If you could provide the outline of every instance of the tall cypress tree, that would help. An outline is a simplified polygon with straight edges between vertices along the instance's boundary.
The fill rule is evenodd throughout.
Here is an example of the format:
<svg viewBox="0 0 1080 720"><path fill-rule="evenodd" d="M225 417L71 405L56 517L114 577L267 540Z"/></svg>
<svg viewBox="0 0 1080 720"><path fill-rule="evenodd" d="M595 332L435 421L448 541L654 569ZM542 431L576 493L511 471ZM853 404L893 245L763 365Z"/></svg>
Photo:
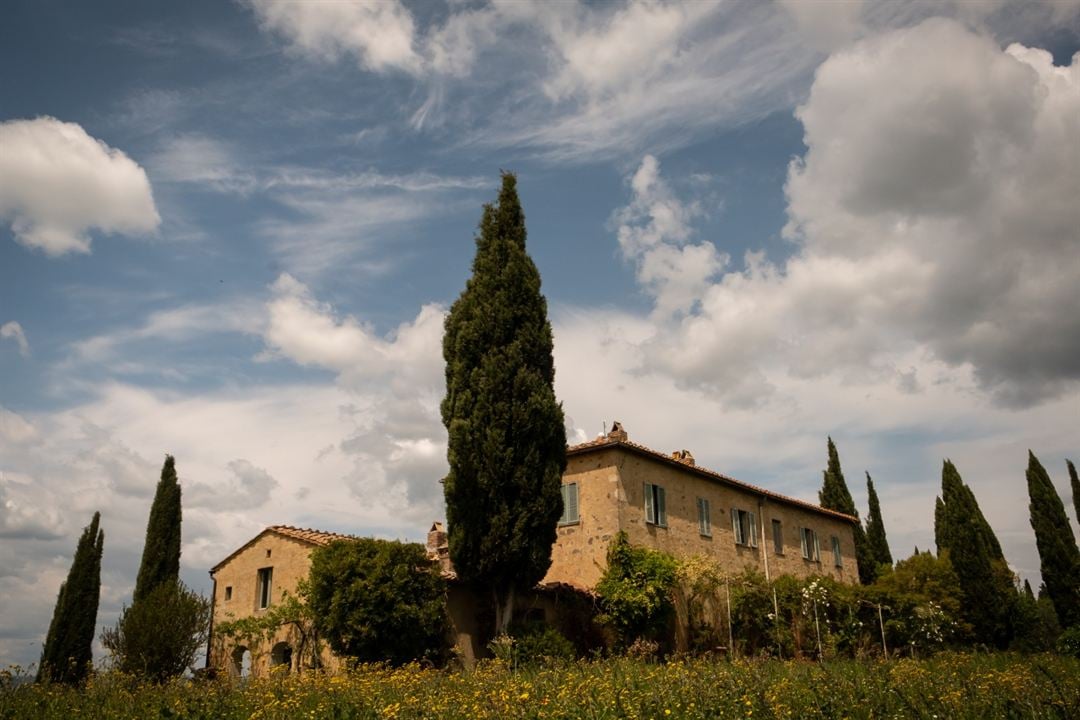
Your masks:
<svg viewBox="0 0 1080 720"><path fill-rule="evenodd" d="M538 271L526 251L526 228L513 174L504 173L497 204L484 206L470 278L446 319L443 345L447 393L441 405L442 421L447 428L449 472L444 482L450 556L459 578L493 595L497 631L504 631L511 620L515 591L532 588L548 571L558 518L562 514L561 477L566 465L563 411L555 396L552 334Z"/></svg>
<svg viewBox="0 0 1080 720"><path fill-rule="evenodd" d="M1029 449L1029 463L1026 474L1029 497L1030 522L1034 531L1041 564L1041 571L1047 594L1052 602L1061 625L1067 627L1080 623L1080 553L1062 502L1046 471Z"/></svg>
<svg viewBox="0 0 1080 720"><path fill-rule="evenodd" d="M819 493L819 499L822 507L859 518L859 514L845 481L835 445L830 436L827 443L828 451L828 463L823 475L823 485ZM855 552L858 565L860 583L871 584L876 577L876 563L869 551L866 535L861 522L855 522L853 529Z"/></svg>
<svg viewBox="0 0 1080 720"><path fill-rule="evenodd" d="M85 528L78 542L71 568L65 582L61 585L53 615L45 641L36 680L78 684L85 678L91 667L93 641L100 595L100 569L103 550L104 532L99 529L100 513L95 512L91 524Z"/></svg>
<svg viewBox="0 0 1080 720"><path fill-rule="evenodd" d="M1017 600L1011 574L1000 550L1000 544L979 508L973 492L963 482L955 466L947 459L943 464L942 483L942 495L937 501L935 516L935 535L939 555L946 551L960 581L965 618L974 628L978 640L1002 648L1007 647L1013 632L1012 618Z"/></svg>
<svg viewBox="0 0 1080 720"><path fill-rule="evenodd" d="M139 602L162 583L178 580L181 545L181 490L178 480L173 456L167 454L151 507L143 552L133 595L133 604Z"/></svg>
<svg viewBox="0 0 1080 720"><path fill-rule="evenodd" d="M1078 477L1076 466L1071 460L1066 460L1068 472L1070 477L1070 482L1072 499L1078 523L1080 523L1080 477Z"/></svg>
<svg viewBox="0 0 1080 720"><path fill-rule="evenodd" d="M871 476L866 472L869 510L866 523L866 532L869 554L876 566L885 565L892 566L893 560L888 543L881 513L880 503Z"/></svg>

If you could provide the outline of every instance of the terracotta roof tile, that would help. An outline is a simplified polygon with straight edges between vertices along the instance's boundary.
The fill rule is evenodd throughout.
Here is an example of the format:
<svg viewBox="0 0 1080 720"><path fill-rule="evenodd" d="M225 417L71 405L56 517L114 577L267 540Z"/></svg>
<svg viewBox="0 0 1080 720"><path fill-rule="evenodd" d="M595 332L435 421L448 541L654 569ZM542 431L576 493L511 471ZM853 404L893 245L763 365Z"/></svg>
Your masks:
<svg viewBox="0 0 1080 720"><path fill-rule="evenodd" d="M814 512L834 517L854 523L859 521L856 517L835 511L823 508L818 505L777 493L733 478L718 472L682 461L638 443L604 436L591 441L568 447L567 452L568 456L599 450L619 447L698 475L768 497L778 502L789 504Z"/></svg>
<svg viewBox="0 0 1080 720"><path fill-rule="evenodd" d="M353 536L305 528L301 528L285 525L276 525L268 527L268 529L282 535L313 544L324 546L338 540L346 540L357 539Z"/></svg>
<svg viewBox="0 0 1080 720"><path fill-rule="evenodd" d="M357 539L353 536L305 528L301 528L285 525L274 525L266 528L214 566L210 571L211 575L253 544L264 535L270 532L313 545L325 546L336 540L344 540Z"/></svg>

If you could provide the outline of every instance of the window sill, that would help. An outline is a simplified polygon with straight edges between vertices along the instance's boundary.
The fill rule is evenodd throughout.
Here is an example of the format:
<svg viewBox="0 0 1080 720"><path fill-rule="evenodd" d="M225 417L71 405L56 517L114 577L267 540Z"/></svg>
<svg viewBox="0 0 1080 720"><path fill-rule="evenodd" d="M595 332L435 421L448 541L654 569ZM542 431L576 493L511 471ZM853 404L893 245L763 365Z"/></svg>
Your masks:
<svg viewBox="0 0 1080 720"><path fill-rule="evenodd" d="M556 527L571 527L575 526L580 525L580 519L572 521L564 522L559 522Z"/></svg>
<svg viewBox="0 0 1080 720"><path fill-rule="evenodd" d="M703 533L699 532L699 536L705 538L712 539L713 536L711 532L709 533Z"/></svg>

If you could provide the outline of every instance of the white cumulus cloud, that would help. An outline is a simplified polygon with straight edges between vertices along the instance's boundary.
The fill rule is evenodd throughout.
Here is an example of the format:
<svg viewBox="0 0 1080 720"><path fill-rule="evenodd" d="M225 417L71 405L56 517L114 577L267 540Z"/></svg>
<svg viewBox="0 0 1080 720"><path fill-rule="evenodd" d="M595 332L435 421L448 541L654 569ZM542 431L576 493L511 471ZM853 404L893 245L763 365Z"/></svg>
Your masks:
<svg viewBox="0 0 1080 720"><path fill-rule="evenodd" d="M156 230L160 220L145 171L124 153L90 136L80 125L45 116L30 120L12 120L0 124L0 184L0 219L10 222L16 239L26 246L39 249L51 256L90 251L91 241L88 231L94 229L105 233L146 234Z"/></svg>
<svg viewBox="0 0 1080 720"><path fill-rule="evenodd" d="M709 243L687 244L690 205L671 194L652 157L646 157L631 182L634 198L616 216L621 247L637 258L639 279L655 296L658 315L686 312L677 322L661 324L643 350L643 365L736 403L759 403L784 375L816 377L835 372L862 377L897 378L911 389L919 384L896 359L917 349L951 366L970 368L979 387L1005 405L1026 405L1064 393L1080 379L1080 209L1074 198L1080 177L1080 57L1067 67L1054 66L1047 52L1015 45L1006 49L952 21L938 19L870 38L832 56L818 69L809 97L796 113L805 127L806 156L791 163L787 185L789 222L784 233L794 244L794 254L780 263L749 252L741 268L712 279L723 258Z"/></svg>

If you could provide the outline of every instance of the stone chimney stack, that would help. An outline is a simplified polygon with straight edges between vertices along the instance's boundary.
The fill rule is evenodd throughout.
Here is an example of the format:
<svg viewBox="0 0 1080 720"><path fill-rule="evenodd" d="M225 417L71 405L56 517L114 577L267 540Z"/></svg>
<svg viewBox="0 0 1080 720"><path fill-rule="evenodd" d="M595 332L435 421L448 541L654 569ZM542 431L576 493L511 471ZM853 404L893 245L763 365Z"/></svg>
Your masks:
<svg viewBox="0 0 1080 720"><path fill-rule="evenodd" d="M439 549L447 547L447 535L441 522L435 521L431 527L427 535L426 549L429 555L439 555Z"/></svg>
<svg viewBox="0 0 1080 720"><path fill-rule="evenodd" d="M616 420L613 422L611 431L608 433L607 438L613 441L628 441L628 435L620 422Z"/></svg>
<svg viewBox="0 0 1080 720"><path fill-rule="evenodd" d="M672 458L675 460L691 466L695 466L695 460L691 452L685 449L672 451Z"/></svg>

